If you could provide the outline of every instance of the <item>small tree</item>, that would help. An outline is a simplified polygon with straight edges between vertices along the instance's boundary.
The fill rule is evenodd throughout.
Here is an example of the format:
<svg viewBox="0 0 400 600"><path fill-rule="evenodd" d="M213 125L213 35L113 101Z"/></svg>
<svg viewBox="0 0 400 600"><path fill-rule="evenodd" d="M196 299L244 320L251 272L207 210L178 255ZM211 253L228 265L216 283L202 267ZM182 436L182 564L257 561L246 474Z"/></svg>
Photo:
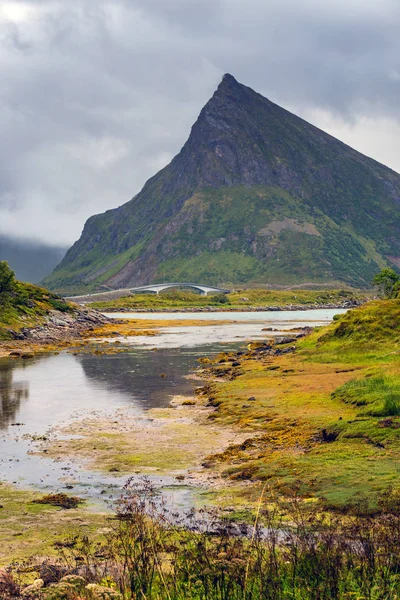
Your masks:
<svg viewBox="0 0 400 600"><path fill-rule="evenodd" d="M395 298L400 288L400 277L393 269L389 268L383 268L380 273L376 274L373 279L373 285L378 287L380 295L386 298Z"/></svg>
<svg viewBox="0 0 400 600"><path fill-rule="evenodd" d="M0 261L0 306L5 304L9 298L11 294L15 288L15 274L10 268L6 261Z"/></svg>

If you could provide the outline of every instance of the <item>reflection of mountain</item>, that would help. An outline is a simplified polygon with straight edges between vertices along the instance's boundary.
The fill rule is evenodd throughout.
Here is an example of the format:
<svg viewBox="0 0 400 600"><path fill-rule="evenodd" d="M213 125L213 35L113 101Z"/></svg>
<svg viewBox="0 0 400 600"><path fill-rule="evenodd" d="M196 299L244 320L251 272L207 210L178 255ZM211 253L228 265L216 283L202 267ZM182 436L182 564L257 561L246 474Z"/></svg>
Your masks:
<svg viewBox="0 0 400 600"><path fill-rule="evenodd" d="M169 396L176 394L190 394L194 387L192 382L182 378L198 365L196 358L201 355L201 349L195 355L178 349L167 349L155 351L140 351L128 354L119 354L100 357L86 354L80 355L78 358L84 370L85 375L105 387L111 392L115 391L130 395L133 401L144 409L165 406L169 403ZM165 377L160 376L165 373Z"/></svg>
<svg viewBox="0 0 400 600"><path fill-rule="evenodd" d="M0 429L3 429L15 421L17 413L19 412L22 400L27 399L29 395L29 388L26 382L13 383L13 369L17 366L9 362L0 362Z"/></svg>

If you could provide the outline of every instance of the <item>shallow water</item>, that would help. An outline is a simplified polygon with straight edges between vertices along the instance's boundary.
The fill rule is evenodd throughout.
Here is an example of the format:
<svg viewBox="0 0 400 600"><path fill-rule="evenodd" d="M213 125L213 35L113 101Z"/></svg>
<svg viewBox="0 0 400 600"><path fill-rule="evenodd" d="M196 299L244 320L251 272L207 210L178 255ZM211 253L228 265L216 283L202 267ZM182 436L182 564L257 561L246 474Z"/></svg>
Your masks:
<svg viewBox="0 0 400 600"><path fill-rule="evenodd" d="M139 312L103 313L111 318L154 320L189 320L224 321L222 320L236 321L272 323L277 327L279 323L294 326L292 322L308 324L312 322L316 324L325 324L332 320L333 315L344 313L348 309L308 309L310 310L292 311L261 311L257 312L253 311L245 312L226 311L212 312L153 312L149 313Z"/></svg>
<svg viewBox="0 0 400 600"><path fill-rule="evenodd" d="M144 313L120 315L126 318L138 319L197 318L211 320L234 319L234 323L196 327L162 328L158 336L142 336L125 339L132 347L129 352L108 355L72 354L64 352L58 355L48 355L28 360L12 359L0 359L0 480L14 483L22 487L30 486L41 490L62 491L66 485L73 485L73 493L97 501L118 494L127 477L94 473L71 461L56 461L29 453L40 444L31 437L47 435L50 429L91 415L101 417L114 414L120 409L130 410L139 418L146 418L146 411L151 408L168 406L171 396L191 394L198 383L184 377L199 365L197 358L242 345L244 340L270 336L277 332L261 331L268 326L283 331L296 326L327 324L339 310L306 311L304 312L246 313L170 314ZM177 486L174 477L155 477L150 478L163 489L176 507L188 507L194 503L194 490L184 485ZM156 352L148 348L158 347Z"/></svg>
<svg viewBox="0 0 400 600"><path fill-rule="evenodd" d="M249 312L237 313L232 312L198 313L105 313L109 317L136 320L182 320L231 321L228 323L203 326L157 327L159 334L155 336L126 337L125 341L135 346L139 346L163 348L194 348L207 344L247 341L279 335L295 327L313 326L314 327L328 324L332 319L334 315L347 312L343 309L319 309L306 311ZM277 331L263 331L268 328L273 328ZM110 342L118 338L109 338Z"/></svg>

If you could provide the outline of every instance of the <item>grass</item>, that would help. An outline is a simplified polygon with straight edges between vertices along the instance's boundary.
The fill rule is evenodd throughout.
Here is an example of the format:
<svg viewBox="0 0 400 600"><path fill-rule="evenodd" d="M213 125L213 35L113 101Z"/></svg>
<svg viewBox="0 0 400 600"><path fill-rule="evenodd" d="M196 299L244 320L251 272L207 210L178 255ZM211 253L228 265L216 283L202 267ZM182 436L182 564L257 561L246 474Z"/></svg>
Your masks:
<svg viewBox="0 0 400 600"><path fill-rule="evenodd" d="M332 600L397 600L400 592L400 572L399 545L400 516L398 495L391 493L380 499L383 515L365 516L365 504L359 503L348 518L317 513L312 505L301 504L295 499L287 504L276 498L273 502L264 485L253 523L236 525L224 518L219 510L192 512L182 515L172 514L165 505L158 503L149 481L140 483L128 482L120 499L115 506L115 517L103 543L96 543L86 536L77 537L64 545L58 565L47 564L57 576L40 590L42 600L79 600L137 598L179 600ZM2 578L4 591L15 597L18 585L11 573ZM23 596L33 595L34 587L23 590Z"/></svg>
<svg viewBox="0 0 400 600"><path fill-rule="evenodd" d="M222 429L207 423L204 413L209 413L194 406L191 399L180 399L173 408L147 410L145 422L130 413L116 414L113 420L89 419L74 423L61 431L61 438L48 441L42 447L46 456L57 460L61 457L87 460L90 467L100 471L129 475L133 472L165 474L175 474L200 465L202 459L211 452L217 452L232 440L232 433L228 428Z"/></svg>
<svg viewBox="0 0 400 600"><path fill-rule="evenodd" d="M66 511L48 504L39 503L42 499L40 493L16 489L9 484L0 483L0 564L5 566L12 561L23 561L33 556L56 557L55 542L76 534L79 529L99 539L101 529L105 526L104 515L96 514L84 508L72 508Z"/></svg>
<svg viewBox="0 0 400 600"><path fill-rule="evenodd" d="M371 303L349 312L327 327L298 342L296 352L279 357L257 355L251 352L246 355L227 357L225 364L216 364L208 371L214 378L234 360L240 361L240 373L236 377L234 368L229 369L234 376L213 384L205 390L216 410L213 417L217 422L239 427L248 433L248 442L228 448L223 453L208 457L209 465L219 469L228 480L267 481L270 488L289 495L295 492L306 498L318 499L322 506L343 510L359 497L364 496L373 501L390 486L400 490L400 436L399 401L400 379L400 300ZM247 401L252 396L256 401Z"/></svg>
<svg viewBox="0 0 400 600"><path fill-rule="evenodd" d="M69 312L73 311L73 307L57 295L42 288L31 284L15 281L12 293L5 300L0 294L0 340L13 339L10 330L17 331L26 327L33 327L38 326L44 323L46 315L51 311L55 310L63 312Z"/></svg>
<svg viewBox="0 0 400 600"><path fill-rule="evenodd" d="M360 416L364 414L368 415L381 417L386 416L396 416L400 415L400 379L393 376L389 377L381 373L381 374L360 379L351 380L336 390L333 395L344 402L352 404L358 407L362 406L367 407L360 412Z"/></svg>
<svg viewBox="0 0 400 600"><path fill-rule="evenodd" d="M159 310L171 308L175 309L198 308L206 308L211 307L215 309L228 310L243 309L254 307L266 307L277 306L288 307L293 305L301 307L314 307L321 304L338 304L348 301L365 301L365 293L353 290L281 290L243 289L224 295L217 294L205 296L195 293L182 290L172 290L157 294L138 294L122 297L115 300L90 303L90 307L102 310L130 309L134 311L140 309L154 309Z"/></svg>

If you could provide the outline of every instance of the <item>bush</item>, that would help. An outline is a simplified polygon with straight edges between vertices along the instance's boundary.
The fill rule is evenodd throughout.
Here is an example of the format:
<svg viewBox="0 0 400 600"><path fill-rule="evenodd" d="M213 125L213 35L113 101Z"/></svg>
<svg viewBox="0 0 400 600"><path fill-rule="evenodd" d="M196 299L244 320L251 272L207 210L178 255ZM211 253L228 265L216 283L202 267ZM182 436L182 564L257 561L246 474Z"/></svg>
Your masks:
<svg viewBox="0 0 400 600"><path fill-rule="evenodd" d="M373 285L377 286L379 290L380 295L386 298L393 298L397 297L399 291L400 285L400 277L393 269L387 268L383 268L381 272L375 275L373 279Z"/></svg>
<svg viewBox="0 0 400 600"><path fill-rule="evenodd" d="M230 302L228 297L227 294L224 293L214 294L213 301L214 303L223 304L229 304Z"/></svg>

